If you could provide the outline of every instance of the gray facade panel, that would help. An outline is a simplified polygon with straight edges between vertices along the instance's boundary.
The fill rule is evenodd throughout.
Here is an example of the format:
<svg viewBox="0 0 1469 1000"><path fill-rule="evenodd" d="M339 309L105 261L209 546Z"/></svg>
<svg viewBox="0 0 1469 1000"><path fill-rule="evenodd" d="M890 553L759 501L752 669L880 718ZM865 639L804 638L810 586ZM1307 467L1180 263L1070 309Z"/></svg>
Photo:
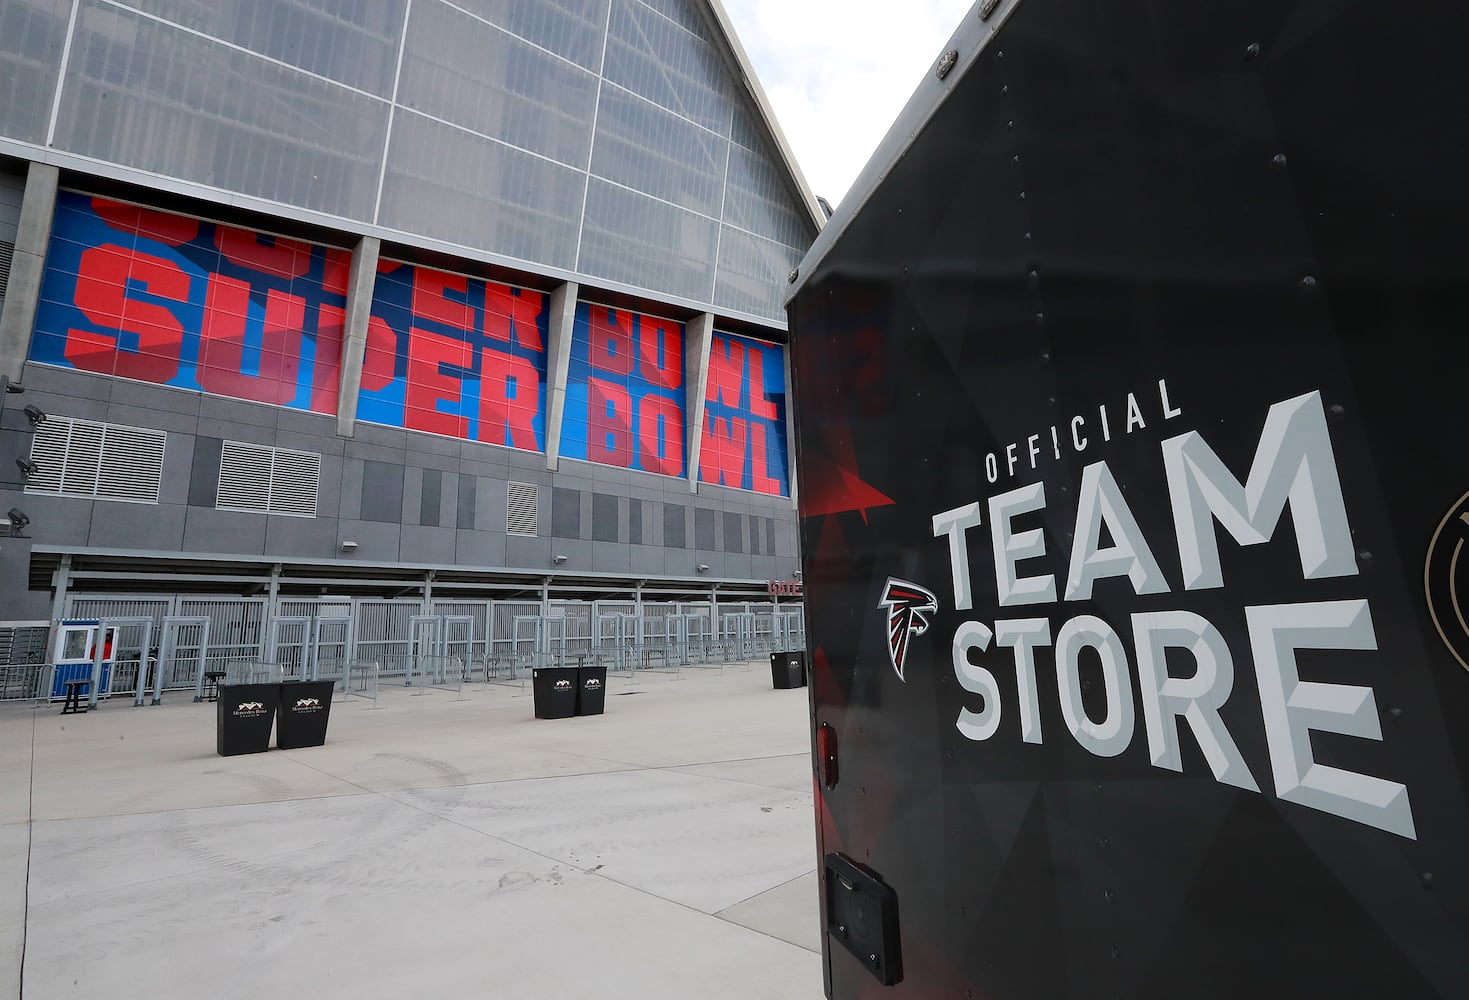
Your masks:
<svg viewBox="0 0 1469 1000"><path fill-rule="evenodd" d="M352 561L360 563L399 562L401 556L400 547L401 525L395 521L391 523L366 520L348 521L344 519L337 525L341 540L357 541L358 547Z"/></svg>
<svg viewBox="0 0 1469 1000"><path fill-rule="evenodd" d="M718 549L716 530L716 511L710 508L698 507L694 513L694 533L695 543L694 547L705 552L712 552Z"/></svg>
<svg viewBox="0 0 1469 1000"><path fill-rule="evenodd" d="M475 527L482 531L505 532L507 519L507 497L508 489L506 480L483 477L477 477L475 504Z"/></svg>
<svg viewBox="0 0 1469 1000"><path fill-rule="evenodd" d="M607 14L608 0L457 0L456 5L520 37L552 51L577 64L595 72L601 59L603 33Z"/></svg>
<svg viewBox="0 0 1469 1000"><path fill-rule="evenodd" d="M629 561L629 572L636 574L661 575L665 574L665 562L666 554L663 549L649 546L640 546L636 545L630 547L628 551Z"/></svg>
<svg viewBox="0 0 1469 1000"><path fill-rule="evenodd" d="M711 44L636 0L613 0L604 71L608 81L632 91L711 130L727 135L734 88L721 58Z"/></svg>
<svg viewBox="0 0 1469 1000"><path fill-rule="evenodd" d="M506 566L506 538L505 534L486 531L461 530L456 530L455 564L461 567L479 567L492 568Z"/></svg>
<svg viewBox="0 0 1469 1000"><path fill-rule="evenodd" d="M342 483L343 463L340 458L328 455L323 457L320 467L317 512L318 518L336 518L342 515Z"/></svg>
<svg viewBox="0 0 1469 1000"><path fill-rule="evenodd" d="M744 515L726 511L723 515L722 550L729 553L744 553L746 549L744 538Z"/></svg>
<svg viewBox="0 0 1469 1000"><path fill-rule="evenodd" d="M578 539L582 537L581 491L558 487L551 489L551 523L550 534L560 539Z"/></svg>
<svg viewBox="0 0 1469 1000"><path fill-rule="evenodd" d="M160 411L195 416L199 416L203 394L174 388L116 378L112 383L110 399L112 403Z"/></svg>
<svg viewBox="0 0 1469 1000"><path fill-rule="evenodd" d="M652 286L685 298L706 302L712 297L719 224L712 220L594 178L589 183L581 249L577 269L585 274L637 286ZM680 234L677 240L670 239L671 232Z"/></svg>
<svg viewBox="0 0 1469 1000"><path fill-rule="evenodd" d="M686 509L683 505L668 503L663 505L663 514L662 523L663 527L661 544L666 548L686 548Z"/></svg>
<svg viewBox="0 0 1469 1000"><path fill-rule="evenodd" d="M478 525L476 501L479 480L477 476L460 473L457 477L456 514L455 522L457 529L473 531ZM483 526L488 529L492 527L492 522Z"/></svg>
<svg viewBox="0 0 1469 1000"><path fill-rule="evenodd" d="M619 534L618 497L603 493L595 493L590 495L592 500L591 523L592 529L591 536L594 541L617 543Z"/></svg>
<svg viewBox="0 0 1469 1000"><path fill-rule="evenodd" d="M257 426L275 430L278 426L278 416L279 410L275 407L208 394L198 394L199 403L198 414L201 419L210 419Z"/></svg>
<svg viewBox="0 0 1469 1000"><path fill-rule="evenodd" d="M62 94L55 146L69 151L199 183L348 218L371 219L388 113L386 104L266 60L96 0L82 0Z"/></svg>
<svg viewBox="0 0 1469 1000"><path fill-rule="evenodd" d="M356 459L342 459L338 506L337 511L338 516L344 519L356 520L361 518L361 504L364 463Z"/></svg>
<svg viewBox="0 0 1469 1000"><path fill-rule="evenodd" d="M363 463L363 481L361 495L360 517L366 521L378 521L397 525L403 521L404 503L404 466L379 462L369 461Z"/></svg>
<svg viewBox="0 0 1469 1000"><path fill-rule="evenodd" d="M273 446L277 433L271 428L257 425L224 420L200 418L196 421L194 429L198 435L215 437L227 440L266 446ZM156 422L142 426L156 426ZM133 415L144 412L133 410ZM181 421L189 419L181 417Z"/></svg>
<svg viewBox="0 0 1469 1000"><path fill-rule="evenodd" d="M15 506L30 517L32 522L25 532L32 538L49 544L82 546L88 543L96 502L82 498L19 494L7 491L0 499L0 512ZM11 544L8 539L0 537L0 550ZM101 507L110 508L115 504L105 503ZM23 574L16 580L25 580Z"/></svg>
<svg viewBox="0 0 1469 1000"><path fill-rule="evenodd" d="M266 552L270 555L323 559L335 558L338 553L338 519L334 517L302 518L279 516L268 516L267 520L266 537Z"/></svg>
<svg viewBox="0 0 1469 1000"><path fill-rule="evenodd" d="M93 547L175 551L181 550L184 534L186 506L171 504L155 504L108 503L98 502L94 508L87 544Z"/></svg>
<svg viewBox="0 0 1469 1000"><path fill-rule="evenodd" d="M400 562L441 565L454 563L456 559L456 531L450 528L403 525L400 544Z"/></svg>
<svg viewBox="0 0 1469 1000"><path fill-rule="evenodd" d="M552 552L552 539L545 537L532 538L516 536L506 536L506 556L504 564L507 567L540 570L550 566L550 559Z"/></svg>
<svg viewBox="0 0 1469 1000"><path fill-rule="evenodd" d="M631 549L627 546L613 542L593 541L592 546L592 565L595 572L627 574L631 571Z"/></svg>
<svg viewBox="0 0 1469 1000"><path fill-rule="evenodd" d="M422 481L425 469L410 465L404 469L403 479L404 483L401 520L404 525L419 524L419 518L421 507Z"/></svg>
<svg viewBox="0 0 1469 1000"><path fill-rule="evenodd" d="M196 438L191 434L172 434L166 440L159 501L166 504L191 504L193 458Z"/></svg>
<svg viewBox="0 0 1469 1000"><path fill-rule="evenodd" d="M627 543L635 545L642 545L644 540L643 503L640 499L630 498L627 501Z"/></svg>
<svg viewBox="0 0 1469 1000"><path fill-rule="evenodd" d="M443 472L427 469L422 472L422 480L418 524L427 527L439 527L441 520L441 513L443 478Z"/></svg>
<svg viewBox="0 0 1469 1000"><path fill-rule="evenodd" d="M215 510L211 507L188 507L182 549L187 552L257 555L264 553L267 525L267 515Z"/></svg>
<svg viewBox="0 0 1469 1000"><path fill-rule="evenodd" d="M108 405L107 418L108 422L167 431L171 433L179 432L193 435L198 430L199 420L191 415L173 413L137 406L124 406L113 402Z"/></svg>
<svg viewBox="0 0 1469 1000"><path fill-rule="evenodd" d="M566 562L558 564L548 560L543 566L562 572L591 571L599 571L595 561L595 543L589 540L556 538L552 540L551 556L567 556ZM526 568L537 569L542 568L533 564Z"/></svg>
<svg viewBox="0 0 1469 1000"><path fill-rule="evenodd" d="M6 587L4 605L0 612L0 621L43 621L52 618L52 595L45 591L31 591L22 586ZM15 539L0 547L0 579L23 582L28 577L31 548L30 543Z"/></svg>
<svg viewBox="0 0 1469 1000"><path fill-rule="evenodd" d="M216 506L223 440L219 438L196 436L193 440L192 458L187 502L191 506L212 508Z"/></svg>
<svg viewBox="0 0 1469 1000"><path fill-rule="evenodd" d="M592 163L593 175L710 216L718 216L723 196L727 140L616 87L605 87L601 95L597 117L597 135Z"/></svg>

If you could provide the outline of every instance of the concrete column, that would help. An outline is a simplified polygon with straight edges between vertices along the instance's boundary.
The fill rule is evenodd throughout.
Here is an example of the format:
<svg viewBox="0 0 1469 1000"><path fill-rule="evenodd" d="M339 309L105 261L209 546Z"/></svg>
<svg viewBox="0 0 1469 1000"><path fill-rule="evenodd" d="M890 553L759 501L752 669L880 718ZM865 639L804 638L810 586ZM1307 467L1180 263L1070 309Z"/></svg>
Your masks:
<svg viewBox="0 0 1469 1000"><path fill-rule="evenodd" d="M344 437L353 437L373 298L381 244L379 238L362 237L354 249L348 287L340 374L337 435Z"/></svg>
<svg viewBox="0 0 1469 1000"><path fill-rule="evenodd" d="M33 162L29 166L11 271L3 306L0 310L0 374L17 383L21 382L39 301L45 258L51 233L59 182L59 170L56 166Z"/></svg>
<svg viewBox="0 0 1469 1000"><path fill-rule="evenodd" d="M564 415L567 382L575 316L579 294L579 284L567 281L552 292L548 328L548 362L547 383L548 391L545 450L548 471L557 471L559 459L559 446Z"/></svg>
<svg viewBox="0 0 1469 1000"><path fill-rule="evenodd" d="M714 319L712 314L705 313L686 324L685 354L687 403L686 422L689 491L697 494L699 467Z"/></svg>

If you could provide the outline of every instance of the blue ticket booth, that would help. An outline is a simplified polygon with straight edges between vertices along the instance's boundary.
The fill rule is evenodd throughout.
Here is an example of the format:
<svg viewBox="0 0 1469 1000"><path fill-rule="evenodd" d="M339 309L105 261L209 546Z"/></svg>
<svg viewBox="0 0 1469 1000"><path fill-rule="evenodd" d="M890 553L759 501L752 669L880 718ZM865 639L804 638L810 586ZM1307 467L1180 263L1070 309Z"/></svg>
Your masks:
<svg viewBox="0 0 1469 1000"><path fill-rule="evenodd" d="M112 678L112 650L117 637L115 627L104 628L99 620L63 620L57 630L53 655L55 669L50 694L51 700L62 700L66 695L65 685L67 681L92 680L100 641L102 657L101 672L96 691L89 693L89 699L108 696Z"/></svg>

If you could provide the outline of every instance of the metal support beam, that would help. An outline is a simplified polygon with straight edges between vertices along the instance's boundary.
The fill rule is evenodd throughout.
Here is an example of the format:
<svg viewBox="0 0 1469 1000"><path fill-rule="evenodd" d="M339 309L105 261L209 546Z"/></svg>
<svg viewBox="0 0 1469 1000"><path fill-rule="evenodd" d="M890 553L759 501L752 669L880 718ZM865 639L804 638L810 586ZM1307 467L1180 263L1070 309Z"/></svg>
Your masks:
<svg viewBox="0 0 1469 1000"><path fill-rule="evenodd" d="M21 382L39 299L46 253L49 244L59 183L59 169L54 165L32 162L29 168L23 199L13 259L5 297L0 309L0 372L11 382Z"/></svg>
<svg viewBox="0 0 1469 1000"><path fill-rule="evenodd" d="M545 440L545 449L548 471L556 471L559 463L559 446L564 415L570 355L574 331L574 323L579 293L579 284L567 281L552 292L548 322L548 370L547 374L548 398Z"/></svg>
<svg viewBox="0 0 1469 1000"><path fill-rule="evenodd" d="M688 461L689 493L697 493L698 488L702 434L704 427L706 398L714 318L712 314L706 313L698 316L686 325L686 343L685 350L687 406L686 411L686 434Z"/></svg>
<svg viewBox="0 0 1469 1000"><path fill-rule="evenodd" d="M355 430L355 419L369 329L371 311L381 244L378 238L364 236L359 241L353 253L347 293L345 323L341 357L337 432L340 437L353 437Z"/></svg>

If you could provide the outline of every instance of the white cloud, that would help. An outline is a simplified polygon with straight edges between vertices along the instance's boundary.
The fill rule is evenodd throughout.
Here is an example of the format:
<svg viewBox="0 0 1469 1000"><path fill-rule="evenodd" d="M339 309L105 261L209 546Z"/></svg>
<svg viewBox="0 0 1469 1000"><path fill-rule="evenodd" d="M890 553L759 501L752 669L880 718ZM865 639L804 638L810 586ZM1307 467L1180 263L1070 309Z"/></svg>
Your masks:
<svg viewBox="0 0 1469 1000"><path fill-rule="evenodd" d="M757 0L724 0L724 5L766 91L780 123L813 190L835 205L848 189L925 74L936 64L945 44L971 8L971 0Z"/></svg>

